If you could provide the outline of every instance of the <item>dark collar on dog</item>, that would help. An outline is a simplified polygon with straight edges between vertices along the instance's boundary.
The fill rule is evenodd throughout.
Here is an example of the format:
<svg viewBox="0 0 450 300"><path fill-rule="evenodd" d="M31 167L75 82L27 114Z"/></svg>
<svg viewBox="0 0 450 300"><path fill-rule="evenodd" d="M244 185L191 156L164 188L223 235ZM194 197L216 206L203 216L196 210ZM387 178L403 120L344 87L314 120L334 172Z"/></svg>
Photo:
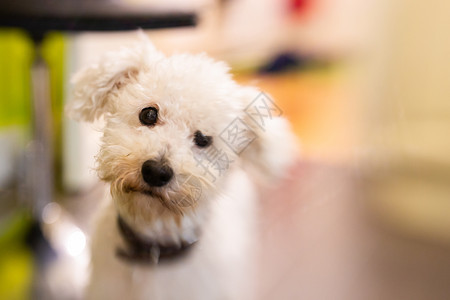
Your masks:
<svg viewBox="0 0 450 300"><path fill-rule="evenodd" d="M163 245L155 241L143 237L134 231L123 219L119 214L117 221L119 232L126 244L125 249L121 248L117 248L116 253L118 257L128 262L145 263L156 264L165 261L170 261L184 256L195 242L191 243L187 243L183 242L179 245L175 244L171 245Z"/></svg>

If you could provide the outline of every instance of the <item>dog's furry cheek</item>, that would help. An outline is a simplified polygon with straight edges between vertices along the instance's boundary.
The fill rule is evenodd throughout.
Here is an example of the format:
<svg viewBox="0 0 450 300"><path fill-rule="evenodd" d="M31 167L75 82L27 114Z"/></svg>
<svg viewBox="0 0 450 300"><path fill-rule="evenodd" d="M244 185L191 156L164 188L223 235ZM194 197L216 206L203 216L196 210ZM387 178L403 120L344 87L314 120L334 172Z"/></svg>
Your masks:
<svg viewBox="0 0 450 300"><path fill-rule="evenodd" d="M99 177L103 180L107 182L111 182L118 179L123 178L127 178L131 176L139 170L138 161L129 154L125 148L116 146L114 147L102 145L99 153L96 158L97 164L96 170Z"/></svg>

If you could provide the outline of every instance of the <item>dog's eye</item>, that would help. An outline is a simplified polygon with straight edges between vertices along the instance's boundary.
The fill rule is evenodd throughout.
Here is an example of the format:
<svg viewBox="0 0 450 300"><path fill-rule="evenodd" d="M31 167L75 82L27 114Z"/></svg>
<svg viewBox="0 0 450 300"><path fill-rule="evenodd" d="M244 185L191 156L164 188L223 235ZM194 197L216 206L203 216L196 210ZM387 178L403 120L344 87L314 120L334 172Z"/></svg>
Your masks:
<svg viewBox="0 0 450 300"><path fill-rule="evenodd" d="M194 141L197 146L203 148L210 146L213 138L210 136L206 136L200 131L196 131L194 134Z"/></svg>
<svg viewBox="0 0 450 300"><path fill-rule="evenodd" d="M157 122L158 116L158 110L154 107L149 107L142 109L142 110L139 115L139 119L142 125L151 126L155 124Z"/></svg>

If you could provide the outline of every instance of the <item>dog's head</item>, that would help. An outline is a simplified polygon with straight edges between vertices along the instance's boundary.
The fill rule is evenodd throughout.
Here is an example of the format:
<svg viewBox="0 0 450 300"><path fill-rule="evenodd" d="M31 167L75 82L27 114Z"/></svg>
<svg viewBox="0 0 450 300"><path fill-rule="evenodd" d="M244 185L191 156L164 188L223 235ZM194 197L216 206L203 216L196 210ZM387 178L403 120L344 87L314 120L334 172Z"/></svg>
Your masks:
<svg viewBox="0 0 450 300"><path fill-rule="evenodd" d="M67 107L68 114L77 120L92 121L103 116L105 124L100 153L97 158L99 177L111 184L111 192L120 209L129 214L142 214L155 203L171 213L180 215L201 205L213 194L230 169L241 164L243 160L263 168L259 173L280 174L288 152L273 153L274 149L291 147L286 144L287 128L283 120L274 116L268 119L274 126L261 127L248 110L249 105L262 94L256 89L241 86L233 81L224 63L215 61L205 55L180 54L167 57L155 49L149 41L143 41L139 46L108 54L97 64L80 71L74 78L74 94Z"/></svg>

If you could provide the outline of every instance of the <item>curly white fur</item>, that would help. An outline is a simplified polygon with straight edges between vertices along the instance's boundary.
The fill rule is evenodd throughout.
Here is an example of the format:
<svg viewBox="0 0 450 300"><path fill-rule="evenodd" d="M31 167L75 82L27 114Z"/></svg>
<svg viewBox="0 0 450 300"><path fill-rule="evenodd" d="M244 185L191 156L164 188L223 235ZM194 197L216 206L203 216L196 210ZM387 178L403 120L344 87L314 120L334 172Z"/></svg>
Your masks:
<svg viewBox="0 0 450 300"><path fill-rule="evenodd" d="M260 93L257 89L241 86L232 80L225 63L215 61L203 54L197 55L180 54L167 57L156 49L146 38L138 45L105 55L99 63L82 70L73 77L74 89L73 96L66 109L71 118L91 122L103 116L105 124L100 152L97 157L97 170L100 178L111 184L111 195L93 238L91 279L86 298L96 299L251 299L251 245L255 235L253 231L254 191L242 168L249 170L267 183L282 175L295 153L295 143L286 121L278 117L269 118L263 129L248 117L245 110ZM115 248L123 244L116 225L117 213L137 232L162 243L199 242L188 257L168 265L142 266L121 261L115 255ZM197 160L204 152L192 142L196 130L213 137L213 147L229 158L229 165L212 179ZM152 188L142 179L141 165L149 159L166 161L174 171L174 178L164 187ZM221 136L226 128L237 118L246 124L256 138L238 155ZM157 107L159 119L155 126L142 126L138 117L141 110L148 106Z"/></svg>

